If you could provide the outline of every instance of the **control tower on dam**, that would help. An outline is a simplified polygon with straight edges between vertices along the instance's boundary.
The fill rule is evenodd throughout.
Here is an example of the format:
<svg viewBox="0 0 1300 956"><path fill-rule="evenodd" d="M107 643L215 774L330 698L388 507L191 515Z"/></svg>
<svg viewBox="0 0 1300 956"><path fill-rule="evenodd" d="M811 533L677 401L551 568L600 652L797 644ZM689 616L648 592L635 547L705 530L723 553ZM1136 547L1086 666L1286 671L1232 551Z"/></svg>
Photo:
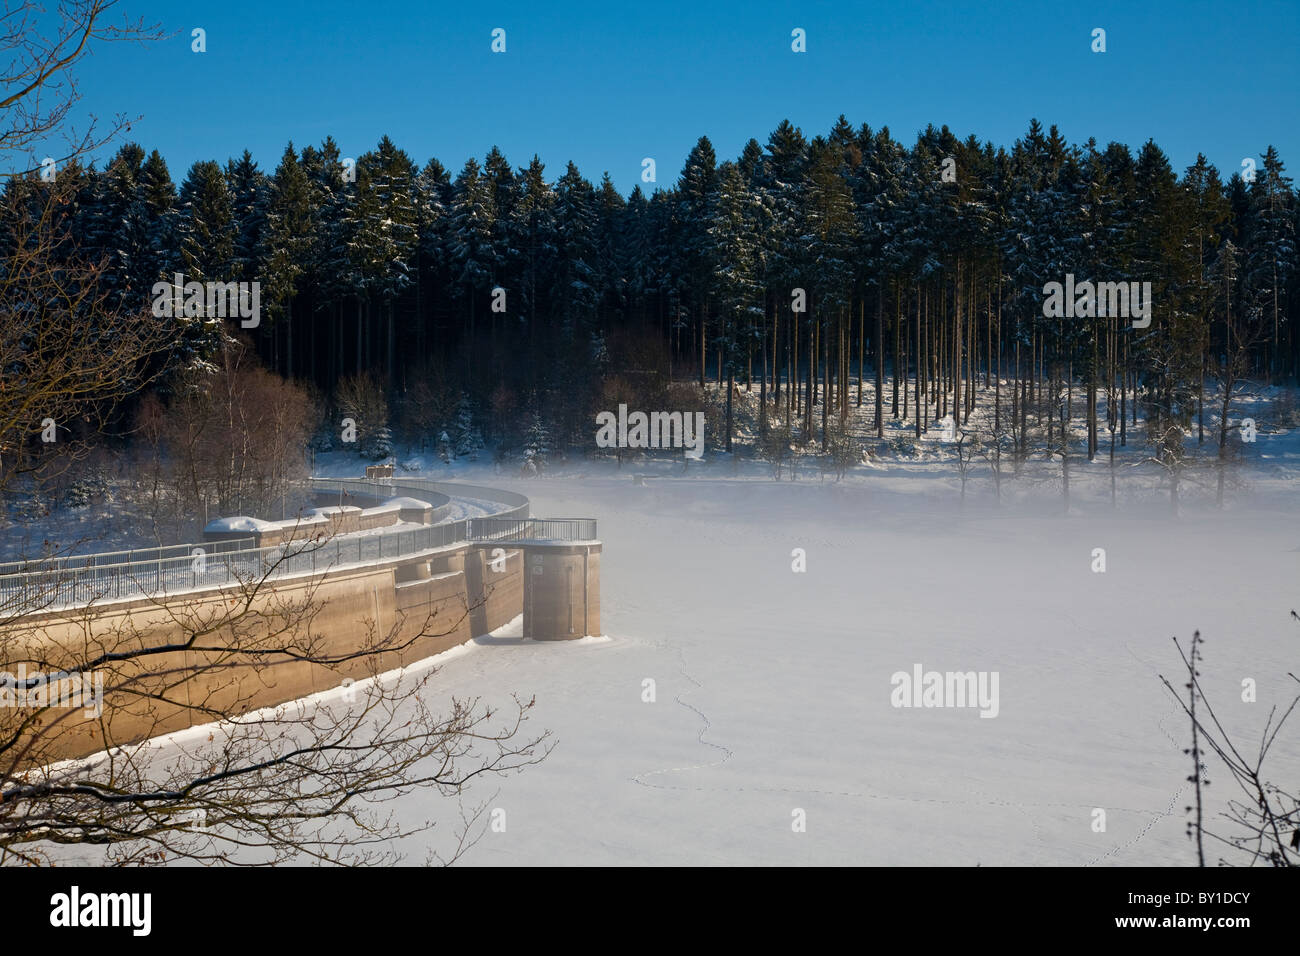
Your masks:
<svg viewBox="0 0 1300 956"><path fill-rule="evenodd" d="M495 489L448 483L367 479L339 481L316 481L316 501L324 508L352 508L357 510L348 527L373 527L366 515L384 509L406 516L414 515L413 505L425 500L431 507L425 519L435 522L439 513L445 513L452 498L465 497L500 501L504 507L493 514L450 523L457 537L463 524L463 545L399 566L398 579L405 584L439 572L464 571L471 594L481 593L491 586L512 586L512 563L522 555L520 597L524 637L536 640L565 640L600 634L600 558L602 551L595 518L531 518L525 497Z"/></svg>

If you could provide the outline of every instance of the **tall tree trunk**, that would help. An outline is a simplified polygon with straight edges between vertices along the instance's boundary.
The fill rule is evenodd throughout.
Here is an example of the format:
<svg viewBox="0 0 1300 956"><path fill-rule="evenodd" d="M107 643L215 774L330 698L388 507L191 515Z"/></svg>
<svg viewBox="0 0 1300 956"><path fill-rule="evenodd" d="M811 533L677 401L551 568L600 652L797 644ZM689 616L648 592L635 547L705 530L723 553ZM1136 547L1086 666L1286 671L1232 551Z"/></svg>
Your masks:
<svg viewBox="0 0 1300 956"><path fill-rule="evenodd" d="M779 321L780 308L777 303L773 300L771 341L772 357L772 380L773 390L772 394L774 406L779 408L781 397L780 350Z"/></svg>
<svg viewBox="0 0 1300 956"><path fill-rule="evenodd" d="M792 317L787 323L786 374L784 423L787 428L792 427L793 423L792 415L797 413L793 404L797 394L797 387L795 383L795 358L797 327L797 314L792 313Z"/></svg>
<svg viewBox="0 0 1300 956"><path fill-rule="evenodd" d="M395 358L395 321L393 300L390 298L387 303L387 354L386 359L387 379L390 389L395 384L394 372Z"/></svg>
<svg viewBox="0 0 1300 956"><path fill-rule="evenodd" d="M825 327L819 333L822 340L824 364L823 372L822 415L821 427L822 433L822 451L826 452L828 448L828 433L827 428L829 408L833 399L832 392L831 349L829 330L830 321L828 317L823 320Z"/></svg>
<svg viewBox="0 0 1300 956"><path fill-rule="evenodd" d="M884 291L882 282L878 290L874 348L876 365L875 382L875 420L877 439L883 439L883 374L884 352L883 323L883 305Z"/></svg>
<svg viewBox="0 0 1300 956"><path fill-rule="evenodd" d="M1204 391L1206 356L1204 345L1202 351L1198 382L1197 403L1198 429L1198 446L1202 446L1204 442Z"/></svg>
<svg viewBox="0 0 1300 956"><path fill-rule="evenodd" d="M1128 404L1128 375L1129 347L1128 334L1123 334L1123 351L1124 355L1120 371L1120 446L1126 448Z"/></svg>
<svg viewBox="0 0 1300 956"><path fill-rule="evenodd" d="M915 351L916 357L915 388L915 437L918 441L921 437L923 420L926 416L923 411L923 376L922 369L923 365L921 344L923 313L923 297L918 288L916 299L916 344ZM905 393L904 419L907 415L906 397Z"/></svg>
<svg viewBox="0 0 1300 956"><path fill-rule="evenodd" d="M861 409L863 398L863 383L865 376L865 289L864 294L859 299L859 328L858 361L857 399L856 406Z"/></svg>
<svg viewBox="0 0 1300 956"><path fill-rule="evenodd" d="M729 360L727 367L726 429L726 450L730 454L732 450L733 416L733 404L734 376L732 364Z"/></svg>
<svg viewBox="0 0 1300 956"><path fill-rule="evenodd" d="M703 311L699 314L700 332L699 342L700 362L700 377L699 384L702 391L706 388L707 347L706 342L706 325Z"/></svg>
<svg viewBox="0 0 1300 956"><path fill-rule="evenodd" d="M293 329L292 296L286 301L286 313L285 318L287 345L286 349L287 365L287 377L292 380L294 376L293 347Z"/></svg>
<svg viewBox="0 0 1300 956"><path fill-rule="evenodd" d="M961 411L963 402L962 391L961 345L962 341L962 261L959 256L957 263L954 310L952 366L953 392L952 410L954 429L959 428L962 423Z"/></svg>
<svg viewBox="0 0 1300 956"><path fill-rule="evenodd" d="M1002 374L1002 353L1003 345L1001 337L1001 299L999 282L999 302L997 316L997 332L996 337L990 339L989 356L989 373L993 376L994 390L994 439L1000 443L1001 417L1000 389ZM990 289L988 322L991 337L994 329L994 315L992 303L992 292Z"/></svg>
<svg viewBox="0 0 1300 956"><path fill-rule="evenodd" d="M892 387L892 398L891 417L897 420L899 412L899 392L901 336L902 322L901 291L901 282L895 285L895 316L893 340Z"/></svg>
<svg viewBox="0 0 1300 956"><path fill-rule="evenodd" d="M1088 452L1089 461L1095 461L1098 445L1097 416L1097 399L1096 392L1098 363L1099 359L1097 329L1095 323L1092 323L1092 353L1087 382Z"/></svg>

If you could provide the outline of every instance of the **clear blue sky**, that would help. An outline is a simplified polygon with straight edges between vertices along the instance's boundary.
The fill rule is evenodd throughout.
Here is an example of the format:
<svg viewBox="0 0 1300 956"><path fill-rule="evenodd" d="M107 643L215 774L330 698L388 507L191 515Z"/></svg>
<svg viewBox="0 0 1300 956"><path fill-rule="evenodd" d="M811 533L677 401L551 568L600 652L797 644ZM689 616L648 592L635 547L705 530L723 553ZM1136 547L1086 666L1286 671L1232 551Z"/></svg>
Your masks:
<svg viewBox="0 0 1300 956"><path fill-rule="evenodd" d="M539 153L554 179L570 158L595 182L606 169L624 194L639 182L642 157L656 158L659 186L672 185L693 142L707 133L721 158L734 157L751 135L762 142L783 117L812 134L826 131L842 111L853 124L886 125L906 144L929 122L1009 146L1034 117L1057 124L1070 142L1120 140L1135 148L1152 136L1180 171L1202 150L1227 175L1274 143L1294 176L1299 169L1300 2L964 2L779 3L699 0L689 3L580 3L294 2L185 3L123 0L122 7L177 34L157 44L103 46L81 66L84 111L142 116L129 137L162 152L178 182L195 159L225 159L247 148L269 172L290 138L298 147L334 135L346 157L361 155L387 133L420 164L436 155L453 173L496 143L516 167ZM507 30L507 53L490 53L491 29ZM191 28L207 30L207 53L191 53ZM807 53L791 52L791 29L807 32ZM1106 29L1107 53L1090 51L1094 27Z"/></svg>

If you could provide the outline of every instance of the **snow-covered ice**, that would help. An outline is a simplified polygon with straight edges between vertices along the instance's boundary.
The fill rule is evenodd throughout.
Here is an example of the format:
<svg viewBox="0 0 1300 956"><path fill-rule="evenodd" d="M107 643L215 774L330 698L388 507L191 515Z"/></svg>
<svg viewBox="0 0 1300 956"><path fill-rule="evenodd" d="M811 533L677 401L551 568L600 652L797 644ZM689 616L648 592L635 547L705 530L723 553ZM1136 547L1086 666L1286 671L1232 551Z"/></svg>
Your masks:
<svg viewBox="0 0 1300 956"><path fill-rule="evenodd" d="M1091 507L1062 517L1051 495L1000 508L974 499L961 511L952 481L918 494L914 478L836 482L666 478L637 487L628 473L497 484L532 496L535 514L590 514L601 521L603 643L538 644L502 632L482 640L486 651L449 662L435 679L436 693L503 702L511 692L537 697L536 724L554 730L559 745L544 763L501 782L489 805L507 810L507 830L487 833L463 862L474 864L1066 864L1188 865L1195 860L1185 830L1188 725L1157 675L1181 682L1173 637L1205 636L1203 681L1227 727L1255 741L1271 706L1291 700L1300 630L1288 613L1300 604L1300 488L1293 468L1271 483L1259 482L1257 501L1222 512L1201 508L1174 520L1163 509ZM982 720L974 709L896 709L890 705L891 675L919 663L927 669L1000 673L1000 713ZM1271 761L1276 780L1293 779L1300 766L1299 724L1283 735ZM1228 797L1227 777L1210 765L1210 801ZM1241 680L1257 680L1258 702L1241 702ZM807 551L807 573L790 570L794 547ZM1092 572L1094 548L1106 549L1107 572ZM794 809L807 812L807 833L790 829ZM656 703L641 701L645 679L656 681ZM1106 832L1092 831L1097 807L1106 810Z"/></svg>

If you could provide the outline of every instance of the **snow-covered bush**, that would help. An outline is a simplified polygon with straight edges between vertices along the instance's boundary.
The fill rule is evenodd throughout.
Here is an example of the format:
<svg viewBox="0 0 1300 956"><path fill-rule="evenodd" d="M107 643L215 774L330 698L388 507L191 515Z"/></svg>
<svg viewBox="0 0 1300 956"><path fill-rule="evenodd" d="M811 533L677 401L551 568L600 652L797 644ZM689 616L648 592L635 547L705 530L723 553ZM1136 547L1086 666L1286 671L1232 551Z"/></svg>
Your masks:
<svg viewBox="0 0 1300 956"><path fill-rule="evenodd" d="M391 432L387 426L382 426L370 430L360 442L360 453L362 457L373 461L377 461L391 457L393 453L393 441Z"/></svg>
<svg viewBox="0 0 1300 956"><path fill-rule="evenodd" d="M906 435L896 435L889 437L886 441L886 445L890 452L897 457L914 457L916 453L916 448L915 441L910 437Z"/></svg>
<svg viewBox="0 0 1300 956"><path fill-rule="evenodd" d="M704 392L702 409L705 415L705 446L716 451L724 450L726 442L726 389L725 383L719 387L710 387Z"/></svg>
<svg viewBox="0 0 1300 956"><path fill-rule="evenodd" d="M549 432L542 420L540 413L534 412L529 426L525 435L523 455L523 473L527 475L535 475L544 470L551 447L551 440Z"/></svg>
<svg viewBox="0 0 1300 956"><path fill-rule="evenodd" d="M64 498L68 507L76 509L89 507L95 500L101 500L108 494L108 485L103 475L96 472L92 472L73 481L66 491Z"/></svg>
<svg viewBox="0 0 1300 956"><path fill-rule="evenodd" d="M757 440L757 450L760 457L767 461L772 469L773 477L778 480L782 477L783 470L792 455L791 442L792 435L790 423L769 419Z"/></svg>
<svg viewBox="0 0 1300 956"><path fill-rule="evenodd" d="M472 405L467 395L462 394L456 410L455 420L452 433L452 449L456 457L462 457L477 460L478 451L484 446L482 434L475 423Z"/></svg>
<svg viewBox="0 0 1300 956"><path fill-rule="evenodd" d="M833 417L828 424L827 445L827 460L837 479L842 478L849 468L862 463L862 447L858 441L845 426L840 423L838 417Z"/></svg>
<svg viewBox="0 0 1300 956"><path fill-rule="evenodd" d="M325 422L313 433L308 442L308 447L313 451L319 454L334 451L336 435L331 427L331 423Z"/></svg>
<svg viewBox="0 0 1300 956"><path fill-rule="evenodd" d="M27 522L37 519L48 517L52 510L50 500L43 494L39 492L15 496L11 511L14 520L20 523Z"/></svg>

